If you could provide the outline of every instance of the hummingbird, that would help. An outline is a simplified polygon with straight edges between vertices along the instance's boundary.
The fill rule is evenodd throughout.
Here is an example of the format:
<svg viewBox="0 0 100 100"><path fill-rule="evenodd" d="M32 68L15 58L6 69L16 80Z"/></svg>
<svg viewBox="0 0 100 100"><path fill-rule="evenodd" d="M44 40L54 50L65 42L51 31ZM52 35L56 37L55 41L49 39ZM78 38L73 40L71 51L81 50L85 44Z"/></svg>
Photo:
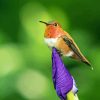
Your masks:
<svg viewBox="0 0 100 100"><path fill-rule="evenodd" d="M46 28L44 34L44 38L45 42L48 46L48 47L52 48L55 47L61 56L64 56L69 57L73 59L75 59L79 61L81 61L86 64L90 66L92 65L90 63L81 52L79 48L71 36L68 32L64 31L59 23L55 21L49 22L48 23L43 21L40 21L40 22L45 24L46 26Z"/></svg>

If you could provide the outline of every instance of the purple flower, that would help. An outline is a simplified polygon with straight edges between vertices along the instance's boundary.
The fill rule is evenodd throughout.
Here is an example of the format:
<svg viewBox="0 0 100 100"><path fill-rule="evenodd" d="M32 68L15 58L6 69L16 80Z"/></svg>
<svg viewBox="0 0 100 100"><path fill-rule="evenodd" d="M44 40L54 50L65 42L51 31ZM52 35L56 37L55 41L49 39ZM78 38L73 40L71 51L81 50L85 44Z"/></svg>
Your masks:
<svg viewBox="0 0 100 100"><path fill-rule="evenodd" d="M76 85L74 80L70 73L69 72L64 65L62 60L59 55L55 47L54 49L53 47L52 52L52 75L54 86L54 87L56 90L57 94L60 98L62 100L66 100L66 98L67 94L71 91L75 94L77 91Z"/></svg>

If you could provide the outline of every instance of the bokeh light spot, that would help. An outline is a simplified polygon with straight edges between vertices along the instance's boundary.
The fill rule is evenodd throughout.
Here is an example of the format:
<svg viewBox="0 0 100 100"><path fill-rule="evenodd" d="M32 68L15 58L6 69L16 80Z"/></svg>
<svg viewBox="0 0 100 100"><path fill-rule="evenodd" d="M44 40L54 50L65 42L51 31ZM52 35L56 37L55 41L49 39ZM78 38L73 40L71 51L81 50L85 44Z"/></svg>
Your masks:
<svg viewBox="0 0 100 100"><path fill-rule="evenodd" d="M46 94L45 94L47 91L48 85L48 81L45 76L43 76L40 72L33 70L28 70L22 74L18 79L17 83L17 87L18 91L28 99L37 100L41 98L41 99L46 97Z"/></svg>
<svg viewBox="0 0 100 100"><path fill-rule="evenodd" d="M23 61L19 50L16 46L10 44L6 45L0 46L0 76L4 76L14 72L20 69L22 66Z"/></svg>

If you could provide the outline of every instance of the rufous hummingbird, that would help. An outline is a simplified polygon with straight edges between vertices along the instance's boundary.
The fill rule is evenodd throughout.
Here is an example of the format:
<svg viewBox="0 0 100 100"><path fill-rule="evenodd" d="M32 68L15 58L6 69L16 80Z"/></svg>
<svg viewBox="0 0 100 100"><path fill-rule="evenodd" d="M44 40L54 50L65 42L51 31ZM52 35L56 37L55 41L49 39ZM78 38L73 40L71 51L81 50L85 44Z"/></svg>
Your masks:
<svg viewBox="0 0 100 100"><path fill-rule="evenodd" d="M46 26L45 32L44 35L44 39L47 45L52 48L53 47L55 47L58 51L60 54L60 55L69 57L75 59L79 60L83 62L88 65L91 65L89 61L84 57L77 45L74 41L73 38L68 34L70 33L65 32L62 28L60 24L57 24L59 23L55 21L49 22L48 23L43 21L40 21L40 22L45 24Z"/></svg>

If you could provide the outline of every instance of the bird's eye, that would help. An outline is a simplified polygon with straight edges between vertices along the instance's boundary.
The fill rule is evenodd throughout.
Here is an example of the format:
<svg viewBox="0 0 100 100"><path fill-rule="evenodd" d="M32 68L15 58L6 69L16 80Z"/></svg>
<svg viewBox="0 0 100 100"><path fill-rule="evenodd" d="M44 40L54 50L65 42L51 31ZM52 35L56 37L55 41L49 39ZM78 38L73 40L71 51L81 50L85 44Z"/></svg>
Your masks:
<svg viewBox="0 0 100 100"><path fill-rule="evenodd" d="M54 26L57 26L59 24L55 23L54 22Z"/></svg>

